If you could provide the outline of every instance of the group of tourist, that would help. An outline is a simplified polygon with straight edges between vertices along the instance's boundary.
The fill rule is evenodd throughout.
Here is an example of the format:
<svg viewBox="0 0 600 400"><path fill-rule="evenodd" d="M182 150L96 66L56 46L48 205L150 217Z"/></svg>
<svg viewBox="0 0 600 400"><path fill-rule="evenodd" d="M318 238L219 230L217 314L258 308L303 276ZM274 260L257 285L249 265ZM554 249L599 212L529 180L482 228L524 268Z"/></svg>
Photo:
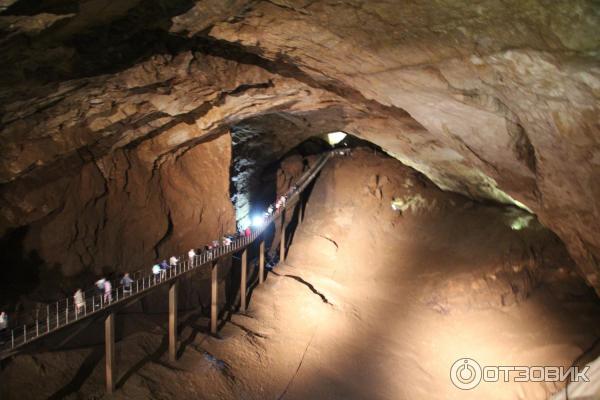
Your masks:
<svg viewBox="0 0 600 400"><path fill-rule="evenodd" d="M195 257L203 251L207 254L207 260L212 259L216 251L221 247L228 247L236 240L245 237L249 237L253 234L249 225L235 234L224 235L221 240L214 240L208 244L198 253L195 248L188 251L189 262L191 266ZM171 256L168 261L165 259L152 266L152 274L155 283L165 279L169 270L176 267L180 261L178 257ZM269 205L263 215L263 221L271 217L274 212L278 212L285 207L287 201L298 189L298 185L292 185L286 193L280 196L274 204ZM112 285L109 280L102 278L96 281L96 291L101 300L101 304L108 304L112 302ZM76 315L85 312L86 306L85 298L81 289L77 289L73 297ZM123 277L120 282L123 287L123 294L131 294L133 281L127 272ZM5 327L7 324L7 318L4 311L0 317L0 330L3 328L3 319ZM338 154L348 154L348 150L340 150Z"/></svg>
<svg viewBox="0 0 600 400"><path fill-rule="evenodd" d="M278 198L274 205L269 205L267 209L263 214L261 220L262 224L267 219L272 216L274 212L278 212L281 209L285 208L288 198L299 188L294 184L288 191L288 192Z"/></svg>
<svg viewBox="0 0 600 400"><path fill-rule="evenodd" d="M95 293L99 296L101 305L111 303L113 299L112 290L112 283L104 277L95 282ZM86 299L83 291L78 287L73 296L73 301L76 315L79 315L87 311ZM124 295L131 294L132 290L133 279L130 277L129 273L125 273L119 282L123 287L123 291Z"/></svg>
<svg viewBox="0 0 600 400"><path fill-rule="evenodd" d="M190 249L187 254L191 265L195 257L203 251L207 253L207 259L212 259L216 252L221 247L227 247L233 244L235 240L246 237L250 237L253 233L249 225L235 234L223 236L222 241L216 240L211 242L198 252L194 249ZM171 256L168 261L165 259L158 263L153 265L151 269L153 277L155 282L161 281L166 277L169 270L176 267L180 261L179 257ZM112 303L113 299L113 287L110 280L102 278L96 281L95 286L96 295L100 297L100 305ZM263 215L263 221L271 217L274 212L278 212L285 207L288 199L298 190L298 186L293 185L286 193L279 197L275 203L269 206ZM73 296L73 300L76 316L86 312L86 300L84 292L78 287ZM132 293L132 286L134 282L129 273L125 273L119 282L123 288L123 294L127 295ZM0 314L0 337L8 328L8 315L3 310ZM340 151L340 154L348 154L348 151Z"/></svg>

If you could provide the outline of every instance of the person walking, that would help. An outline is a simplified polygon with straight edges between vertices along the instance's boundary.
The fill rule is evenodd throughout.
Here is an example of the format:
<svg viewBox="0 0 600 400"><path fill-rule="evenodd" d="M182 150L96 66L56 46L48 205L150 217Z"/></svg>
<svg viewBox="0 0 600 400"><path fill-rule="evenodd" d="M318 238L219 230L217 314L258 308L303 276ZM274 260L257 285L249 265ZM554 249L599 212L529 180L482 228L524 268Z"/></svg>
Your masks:
<svg viewBox="0 0 600 400"><path fill-rule="evenodd" d="M120 282L123 287L123 293L131 294L132 290L132 286L133 280L130 276L129 273L125 273L123 277Z"/></svg>
<svg viewBox="0 0 600 400"><path fill-rule="evenodd" d="M104 303L107 304L111 303L112 301L112 286L109 280L105 280L104 287Z"/></svg>
<svg viewBox="0 0 600 400"><path fill-rule="evenodd" d="M8 316L6 312L2 311L0 313L0 344L4 344L4 343L8 342Z"/></svg>
<svg viewBox="0 0 600 400"><path fill-rule="evenodd" d="M104 295L104 287L106 280L102 278L95 282L96 292L96 294L100 297L100 301L101 306L103 301ZM95 295L93 301L94 309L95 307Z"/></svg>
<svg viewBox="0 0 600 400"><path fill-rule="evenodd" d="M159 264L160 266L160 279L162 280L166 278L166 272L169 268L169 265L166 260L164 260Z"/></svg>
<svg viewBox="0 0 600 400"><path fill-rule="evenodd" d="M154 264L152 268L152 272L154 277L154 281L156 285L157 279L158 277L159 279L159 275L161 271L160 265L158 264Z"/></svg>
<svg viewBox="0 0 600 400"><path fill-rule="evenodd" d="M196 253L194 249L190 249L188 252L189 263L189 267L193 267L194 265L194 259L196 255Z"/></svg>
<svg viewBox="0 0 600 400"><path fill-rule="evenodd" d="M244 233L245 233L245 237L248 238L250 237L252 232L251 233L251 229L250 226L247 226Z"/></svg>
<svg viewBox="0 0 600 400"><path fill-rule="evenodd" d="M0 311L0 333L3 333L8 327L8 316L6 312L2 311L1 313Z"/></svg>
<svg viewBox="0 0 600 400"><path fill-rule="evenodd" d="M96 290L98 294L103 294L104 292L104 286L105 280L103 277L95 282Z"/></svg>
<svg viewBox="0 0 600 400"><path fill-rule="evenodd" d="M84 296L82 291L79 287L74 294L73 298L74 300L75 307L76 317L82 313L83 312L85 312L85 308L86 306Z"/></svg>

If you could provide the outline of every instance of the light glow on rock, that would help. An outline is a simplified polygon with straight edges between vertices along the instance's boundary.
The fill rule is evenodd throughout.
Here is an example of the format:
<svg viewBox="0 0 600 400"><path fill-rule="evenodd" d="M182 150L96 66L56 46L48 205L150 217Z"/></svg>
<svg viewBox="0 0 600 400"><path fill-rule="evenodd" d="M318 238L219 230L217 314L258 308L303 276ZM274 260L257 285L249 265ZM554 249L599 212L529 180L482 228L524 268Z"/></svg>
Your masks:
<svg viewBox="0 0 600 400"><path fill-rule="evenodd" d="M327 134L327 139L330 145L334 146L335 145L343 140L344 140L347 135L345 132L337 131L336 132L332 132Z"/></svg>

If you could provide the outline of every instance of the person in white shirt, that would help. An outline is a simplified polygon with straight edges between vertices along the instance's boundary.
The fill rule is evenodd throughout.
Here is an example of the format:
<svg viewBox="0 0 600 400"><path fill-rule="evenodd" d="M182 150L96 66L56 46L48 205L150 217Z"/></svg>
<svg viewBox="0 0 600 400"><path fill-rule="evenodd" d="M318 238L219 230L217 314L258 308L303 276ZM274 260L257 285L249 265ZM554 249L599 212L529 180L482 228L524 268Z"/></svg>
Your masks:
<svg viewBox="0 0 600 400"><path fill-rule="evenodd" d="M152 268L152 272L154 277L155 284L157 280L161 271L159 264L154 264Z"/></svg>
<svg viewBox="0 0 600 400"><path fill-rule="evenodd" d="M112 286L109 280L106 280L104 284L104 303L107 304L111 302L112 302Z"/></svg>
<svg viewBox="0 0 600 400"><path fill-rule="evenodd" d="M74 300L76 315L78 315L82 313L85 309L85 301L84 296L82 290L78 288L73 296Z"/></svg>
<svg viewBox="0 0 600 400"><path fill-rule="evenodd" d="M8 314L3 311L1 312L0 313L0 332L6 330L8 327Z"/></svg>
<svg viewBox="0 0 600 400"><path fill-rule="evenodd" d="M189 263L190 266L193 266L194 264L194 258L196 255L196 253L194 249L190 249L188 253Z"/></svg>

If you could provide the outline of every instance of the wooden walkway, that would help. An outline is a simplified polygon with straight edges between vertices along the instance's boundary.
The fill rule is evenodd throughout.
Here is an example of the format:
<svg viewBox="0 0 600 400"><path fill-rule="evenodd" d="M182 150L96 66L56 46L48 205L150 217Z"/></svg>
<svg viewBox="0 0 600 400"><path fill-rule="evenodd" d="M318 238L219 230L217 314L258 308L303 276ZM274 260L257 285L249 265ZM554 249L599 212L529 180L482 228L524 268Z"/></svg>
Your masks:
<svg viewBox="0 0 600 400"><path fill-rule="evenodd" d="M314 166L305 172L295 184L295 190L288 192L286 203L266 218L263 225L253 230L250 236L237 238L230 245L204 251L190 258L186 255L179 257L179 262L159 275L155 275L149 270L135 278L130 288L115 284L110 295L101 295L90 289L84 294L85 306L77 309L69 297L47 306L43 318L37 319L33 322L5 331L4 343L0 345L0 360L16 354L32 343L56 333L66 327L88 321L93 318L104 317L105 337L106 388L109 393L114 392L115 350L115 312L120 308L138 300L162 286L168 286L169 310L168 324L169 338L169 357L174 362L176 358L178 333L177 332L177 305L179 281L185 275L193 272L204 266L211 268L211 313L210 332L216 335L218 319L218 283L219 261L234 254L240 254L241 264L240 297L240 311L244 312L247 307L247 259L248 247L255 242L259 241L259 284L264 282L265 250L265 242L264 233L272 223L281 222L280 261L285 260L286 239L285 235L286 219L286 210L292 209L296 204L299 208L298 223L302 222L303 212L302 194L329 160L336 154L347 154L348 150L334 150L320 156Z"/></svg>

